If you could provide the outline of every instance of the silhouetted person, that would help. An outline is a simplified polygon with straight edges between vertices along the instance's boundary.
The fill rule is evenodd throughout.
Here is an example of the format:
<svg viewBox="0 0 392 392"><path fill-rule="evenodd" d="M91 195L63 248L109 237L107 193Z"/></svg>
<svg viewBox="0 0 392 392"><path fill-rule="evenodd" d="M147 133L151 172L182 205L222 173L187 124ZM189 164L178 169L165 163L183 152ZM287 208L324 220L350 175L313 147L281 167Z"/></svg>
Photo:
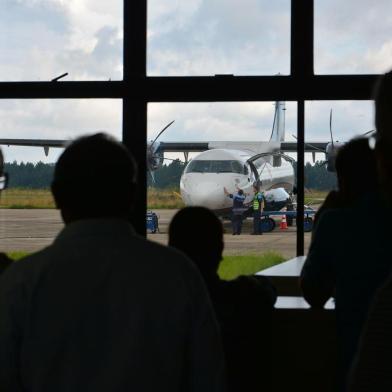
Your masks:
<svg viewBox="0 0 392 392"><path fill-rule="evenodd" d="M0 150L0 193L5 189L6 189L8 182L8 177L7 173L4 172L4 158L1 149ZM12 259L11 259L7 256L8 255L0 251L0 276L12 263Z"/></svg>
<svg viewBox="0 0 392 392"><path fill-rule="evenodd" d="M356 202L362 197L364 193L373 193L379 189L379 183L377 173L377 165L374 150L369 147L369 139L365 137L357 137L340 147L336 157L335 167L338 185L338 190L329 192L324 202L317 212L315 221L317 221L319 217L326 209L335 208L341 208L348 207Z"/></svg>
<svg viewBox="0 0 392 392"><path fill-rule="evenodd" d="M378 293L373 304L363 332L357 356L352 371L349 392L383 392L392 390L392 275L386 284ZM392 204L392 78L392 71L381 77L376 88L375 115L377 133L375 150L381 187L390 211ZM391 258L390 252L386 257ZM390 217L390 212L386 218Z"/></svg>
<svg viewBox="0 0 392 392"><path fill-rule="evenodd" d="M201 207L188 207L179 211L172 220L169 229L169 245L181 250L192 259L199 269L207 285L221 328L226 356L230 391L248 391L263 390L262 387L268 385L269 369L271 357L271 348L269 344L271 311L276 300L276 292L267 278L258 276L242 276L230 281L220 279L217 272L221 260L224 246L223 241L223 228L219 219L208 209Z"/></svg>
<svg viewBox="0 0 392 392"><path fill-rule="evenodd" d="M347 143L338 153L336 160L339 189L328 202L316 223L309 252L301 274L301 285L305 299L314 307L322 307L330 297L335 297L336 308L338 350L338 381L340 389L344 390L345 380L353 358L356 352L360 335L368 313L369 307L377 290L386 280L391 270L392 262L389 256L389 241L387 234L387 222L383 213L385 206L380 195L378 183L375 157L367 138L357 138Z"/></svg>
<svg viewBox="0 0 392 392"><path fill-rule="evenodd" d="M192 262L176 251L148 241L136 235L129 221L135 193L135 162L124 146L103 134L76 139L63 153L56 164L52 189L55 201L65 222L65 227L51 246L12 265L3 275L0 282L0 384L3 391L152 391L224 391L223 353L216 319L202 279Z"/></svg>

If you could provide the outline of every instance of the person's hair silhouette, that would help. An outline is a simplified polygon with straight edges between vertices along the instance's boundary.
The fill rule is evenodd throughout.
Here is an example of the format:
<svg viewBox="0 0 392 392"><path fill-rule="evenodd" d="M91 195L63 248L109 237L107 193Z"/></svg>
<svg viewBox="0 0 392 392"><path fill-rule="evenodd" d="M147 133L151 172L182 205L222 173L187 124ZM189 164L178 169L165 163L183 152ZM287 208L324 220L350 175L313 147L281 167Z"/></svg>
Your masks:
<svg viewBox="0 0 392 392"><path fill-rule="evenodd" d="M122 144L103 134L78 138L63 153L57 163L52 187L53 193L66 225L49 246L13 264L0 279L0 386L7 391L25 390L34 391L71 391L88 389L94 391L166 391L225 392L224 354L216 318L204 281L191 260L175 249L152 242L136 234L130 218L135 190L135 163L129 152Z"/></svg>
<svg viewBox="0 0 392 392"><path fill-rule="evenodd" d="M351 140L342 147L338 152L335 165L336 169L339 190L345 202L349 202L355 200L364 191L364 187L369 190L370 189L376 190L378 186L376 157L374 150L370 148L368 137L359 137Z"/></svg>
<svg viewBox="0 0 392 392"><path fill-rule="evenodd" d="M181 250L195 262L203 276L207 279L211 276L216 275L222 256L224 246L223 241L223 229L222 224L218 217L211 211L203 207L186 207L179 211L172 220L169 229L169 245Z"/></svg>
<svg viewBox="0 0 392 392"><path fill-rule="evenodd" d="M333 208L343 208L351 206L361 198L364 193L378 191L379 185L377 170L377 163L374 150L369 147L369 138L365 137L358 137L350 140L339 149L336 158L335 164L338 186L338 191L334 190L329 193L321 206L317 211L315 215L315 223L317 222L324 211Z"/></svg>
<svg viewBox="0 0 392 392"><path fill-rule="evenodd" d="M240 276L232 280L222 280L217 273L224 246L223 241L223 226L218 217L211 211L203 207L186 207L178 212L174 217L169 228L169 245L181 250L196 264L204 279L220 325L225 353L228 379L228 390L231 392L255 390L259 388L268 390L269 380L268 376L269 372L271 347L259 336L268 336L270 332L271 313L276 299L276 291L268 279L261 276ZM257 378L253 375L264 372L262 377Z"/></svg>
<svg viewBox="0 0 392 392"><path fill-rule="evenodd" d="M66 224L72 221L89 218L115 217L128 218L132 209L135 191L136 175L136 165L134 159L123 145L107 135L102 133L80 138L71 144L63 153L56 164L52 186L52 191L57 207L61 210L63 218Z"/></svg>
<svg viewBox="0 0 392 392"><path fill-rule="evenodd" d="M392 349L392 283L391 268L388 272L389 278L385 286L379 291L375 297L362 335L360 344L351 374L350 384L348 391L352 392L375 391L387 391L392 390L392 363L390 358ZM376 145L375 151L380 182L380 188L389 203L389 208L382 209L390 216L390 206L392 202L392 109L392 70L380 77L375 89L375 103ZM386 227L377 226L377 236L380 232L385 235L384 244L379 241L372 251L377 253L377 259L383 259L390 260L390 236L389 219Z"/></svg>

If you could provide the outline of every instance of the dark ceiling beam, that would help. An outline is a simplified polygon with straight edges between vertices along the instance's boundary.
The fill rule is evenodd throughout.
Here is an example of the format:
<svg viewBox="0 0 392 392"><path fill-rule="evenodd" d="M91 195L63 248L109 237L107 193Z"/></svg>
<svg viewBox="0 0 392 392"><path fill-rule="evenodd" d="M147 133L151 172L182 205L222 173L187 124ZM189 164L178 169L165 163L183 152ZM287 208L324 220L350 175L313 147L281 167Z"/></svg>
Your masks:
<svg viewBox="0 0 392 392"><path fill-rule="evenodd" d="M301 79L289 76L249 76L215 77L130 77L128 81L94 82L6 82L0 83L0 99L9 99L84 98L122 98L139 99L151 102L178 102L241 101L308 100L365 100L372 99L373 93L373 86L379 75L318 75Z"/></svg>

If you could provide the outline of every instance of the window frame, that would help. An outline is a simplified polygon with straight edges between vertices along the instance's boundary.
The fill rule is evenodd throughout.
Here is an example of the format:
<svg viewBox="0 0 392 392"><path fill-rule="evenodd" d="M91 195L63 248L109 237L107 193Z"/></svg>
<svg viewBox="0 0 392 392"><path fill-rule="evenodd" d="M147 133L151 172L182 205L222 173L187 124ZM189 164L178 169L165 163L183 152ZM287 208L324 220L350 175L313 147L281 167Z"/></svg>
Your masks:
<svg viewBox="0 0 392 392"><path fill-rule="evenodd" d="M303 211L304 207L304 147L305 125L305 100L371 100L373 86L379 75L372 74L319 75L314 75L314 0L291 0L290 76L241 76L227 75L202 77L172 76L159 77L147 76L147 0L124 0L123 81L81 81L73 82L63 81L41 82L0 82L0 99L118 98L123 100L123 142L134 155L138 163L138 172L139 184L133 219L136 230L142 235L146 235L145 220L147 193L146 175L147 107L148 102L209 102L274 101L281 100L297 102L297 164L298 206L297 255L304 255Z"/></svg>

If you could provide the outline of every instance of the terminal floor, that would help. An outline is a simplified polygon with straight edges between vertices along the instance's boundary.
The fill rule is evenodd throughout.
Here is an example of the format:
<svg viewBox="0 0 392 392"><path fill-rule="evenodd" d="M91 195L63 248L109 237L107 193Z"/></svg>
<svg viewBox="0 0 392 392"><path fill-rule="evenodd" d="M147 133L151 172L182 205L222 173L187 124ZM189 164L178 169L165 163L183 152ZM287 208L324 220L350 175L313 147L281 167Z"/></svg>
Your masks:
<svg viewBox="0 0 392 392"><path fill-rule="evenodd" d="M0 209L0 251L23 251L30 252L38 250L50 244L63 226L59 212L57 210L25 209ZM225 234L225 255L258 254L268 251L275 251L288 259L296 256L296 231L295 227L291 227L286 231L281 231L277 229L270 233L266 233L261 236L253 236L249 234L252 229L252 222L249 218L244 225L243 234L239 236L232 236L230 222L224 222ZM167 227L177 210L154 210L159 216L160 233L154 234L149 234L148 238L163 244L167 244ZM305 233L305 250L309 247L310 233Z"/></svg>

